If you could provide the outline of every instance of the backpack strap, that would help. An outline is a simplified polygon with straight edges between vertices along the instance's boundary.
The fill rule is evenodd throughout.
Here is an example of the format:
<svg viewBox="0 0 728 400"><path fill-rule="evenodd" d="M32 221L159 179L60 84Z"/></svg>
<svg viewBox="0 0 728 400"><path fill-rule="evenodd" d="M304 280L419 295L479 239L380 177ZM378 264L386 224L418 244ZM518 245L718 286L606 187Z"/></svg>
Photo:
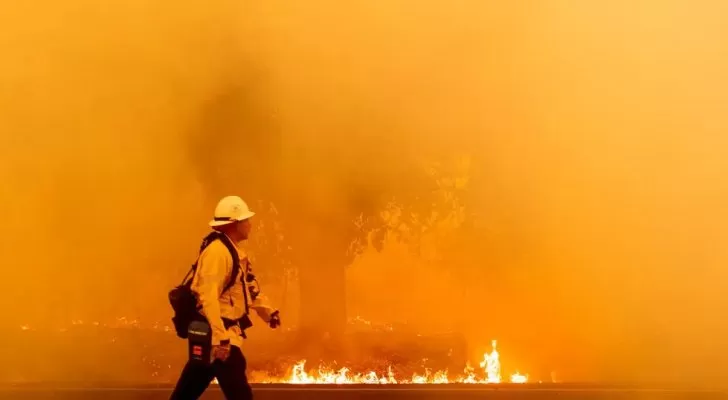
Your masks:
<svg viewBox="0 0 728 400"><path fill-rule="evenodd" d="M190 269L185 276L180 286L191 286L193 280L197 270L199 259L199 254L201 254L208 245L221 236L225 236L226 235L214 231L209 234L203 239L198 253L198 257L193 264Z"/></svg>
<svg viewBox="0 0 728 400"><path fill-rule="evenodd" d="M217 240L221 241L229 251L233 261L233 270L227 283L223 286L221 294L226 292L234 286L241 269L240 262L240 254L238 254L238 250L228 236L221 232L213 231L204 238L200 247L200 254L213 242ZM199 258L192 266L182 283L191 286L197 270L197 264ZM248 305L248 290L243 286L243 295L245 298L245 313L246 315L250 312ZM192 274L188 282L187 278Z"/></svg>
<svg viewBox="0 0 728 400"><path fill-rule="evenodd" d="M224 234L220 234L219 238L228 249L231 254L233 261L233 268L230 279L223 288L223 291L220 293L224 293L232 287L235 283L241 270L239 255L237 249L230 239ZM243 283L243 290L245 311L245 315L249 315L248 294L248 290ZM247 264L246 266L246 273L247 271Z"/></svg>
<svg viewBox="0 0 728 400"><path fill-rule="evenodd" d="M231 276L229 280L223 288L222 293L224 293L228 290L234 285L237 278L240 273L241 268L240 264L239 255L236 248L232 242L227 236L223 234L219 234L219 240L226 246L232 257L233 265Z"/></svg>

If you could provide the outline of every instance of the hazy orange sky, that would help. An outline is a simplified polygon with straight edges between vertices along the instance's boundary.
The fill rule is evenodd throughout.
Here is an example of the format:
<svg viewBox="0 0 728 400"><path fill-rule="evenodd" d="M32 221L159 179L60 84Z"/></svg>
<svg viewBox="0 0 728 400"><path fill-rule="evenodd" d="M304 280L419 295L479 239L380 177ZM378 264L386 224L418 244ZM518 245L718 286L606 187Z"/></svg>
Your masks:
<svg viewBox="0 0 728 400"><path fill-rule="evenodd" d="M400 318L404 315L424 329L443 322L464 330L474 348L486 346L492 336L512 345L513 357L531 369L559 369L605 379L726 380L728 325L723 318L728 282L728 156L728 4L720 1L617 1L599 5L582 1L372 1L351 4L327 0L277 2L130 0L106 1L8 2L0 7L0 151L3 275L7 323L126 315L165 320L169 312L164 296L193 256L216 197L233 190L247 198L267 200L266 190L287 194L289 213L295 198L307 205L300 210L324 221L313 230L356 216L351 198L393 196L421 179L413 173L421 164L468 155L471 160L466 212L472 226L447 236L453 244L441 249L448 285L440 299L432 299L438 271L425 269L417 287L397 285L414 272L401 267L403 254L362 261L351 268L375 269L384 287L370 298L354 281L351 288L359 297L349 308L375 314L379 301L392 306L371 318ZM447 300L464 292L485 294L479 299ZM304 254L314 262L321 254Z"/></svg>

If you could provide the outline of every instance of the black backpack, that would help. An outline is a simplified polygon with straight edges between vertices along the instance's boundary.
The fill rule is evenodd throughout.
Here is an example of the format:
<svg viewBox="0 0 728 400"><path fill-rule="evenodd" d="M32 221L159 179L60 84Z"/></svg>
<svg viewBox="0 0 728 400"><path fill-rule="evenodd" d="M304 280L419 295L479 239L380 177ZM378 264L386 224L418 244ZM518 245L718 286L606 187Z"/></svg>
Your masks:
<svg viewBox="0 0 728 400"><path fill-rule="evenodd" d="M185 276L181 284L170 291L168 295L169 301L174 311L174 315L172 319L177 336L183 339L188 338L188 330L190 323L194 321L205 320L203 316L201 315L195 294L191 291L191 285L197 269L199 257ZM241 268L238 253L234 245L226 235L219 232L212 232L203 239L199 253L201 254L204 249L215 240L220 240L227 248L231 254L233 262L233 269L230 279L223 288L223 294L234 285Z"/></svg>

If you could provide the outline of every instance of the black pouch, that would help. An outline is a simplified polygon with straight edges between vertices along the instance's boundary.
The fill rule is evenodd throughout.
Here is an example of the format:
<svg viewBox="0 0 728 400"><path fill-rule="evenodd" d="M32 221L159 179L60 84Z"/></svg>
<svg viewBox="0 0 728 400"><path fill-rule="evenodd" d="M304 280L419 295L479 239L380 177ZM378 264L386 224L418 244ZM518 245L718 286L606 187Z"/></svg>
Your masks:
<svg viewBox="0 0 728 400"><path fill-rule="evenodd" d="M211 343L211 329L208 323L204 321L194 321L189 324L187 335L188 341L188 353L190 362L197 363L201 365L207 365L211 363L211 351L212 347Z"/></svg>
<svg viewBox="0 0 728 400"><path fill-rule="evenodd" d="M200 314L197 311L196 299L190 288L191 280L186 282L170 291L168 295L169 301L172 306L174 313L172 320L177 336L183 339L187 338L190 323Z"/></svg>

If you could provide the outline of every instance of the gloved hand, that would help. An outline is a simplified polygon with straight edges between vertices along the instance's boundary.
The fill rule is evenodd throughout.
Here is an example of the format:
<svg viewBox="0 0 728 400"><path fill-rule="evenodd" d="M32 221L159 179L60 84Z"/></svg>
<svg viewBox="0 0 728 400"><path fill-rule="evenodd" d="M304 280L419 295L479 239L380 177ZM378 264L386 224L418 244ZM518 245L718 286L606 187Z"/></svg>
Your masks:
<svg viewBox="0 0 728 400"><path fill-rule="evenodd" d="M269 322L269 326L273 329L274 329L281 325L280 315L278 309L271 314Z"/></svg>
<svg viewBox="0 0 728 400"><path fill-rule="evenodd" d="M212 362L219 360L223 362L226 361L230 354L231 346L229 340L223 340L220 345L213 345L212 347L211 354Z"/></svg>

